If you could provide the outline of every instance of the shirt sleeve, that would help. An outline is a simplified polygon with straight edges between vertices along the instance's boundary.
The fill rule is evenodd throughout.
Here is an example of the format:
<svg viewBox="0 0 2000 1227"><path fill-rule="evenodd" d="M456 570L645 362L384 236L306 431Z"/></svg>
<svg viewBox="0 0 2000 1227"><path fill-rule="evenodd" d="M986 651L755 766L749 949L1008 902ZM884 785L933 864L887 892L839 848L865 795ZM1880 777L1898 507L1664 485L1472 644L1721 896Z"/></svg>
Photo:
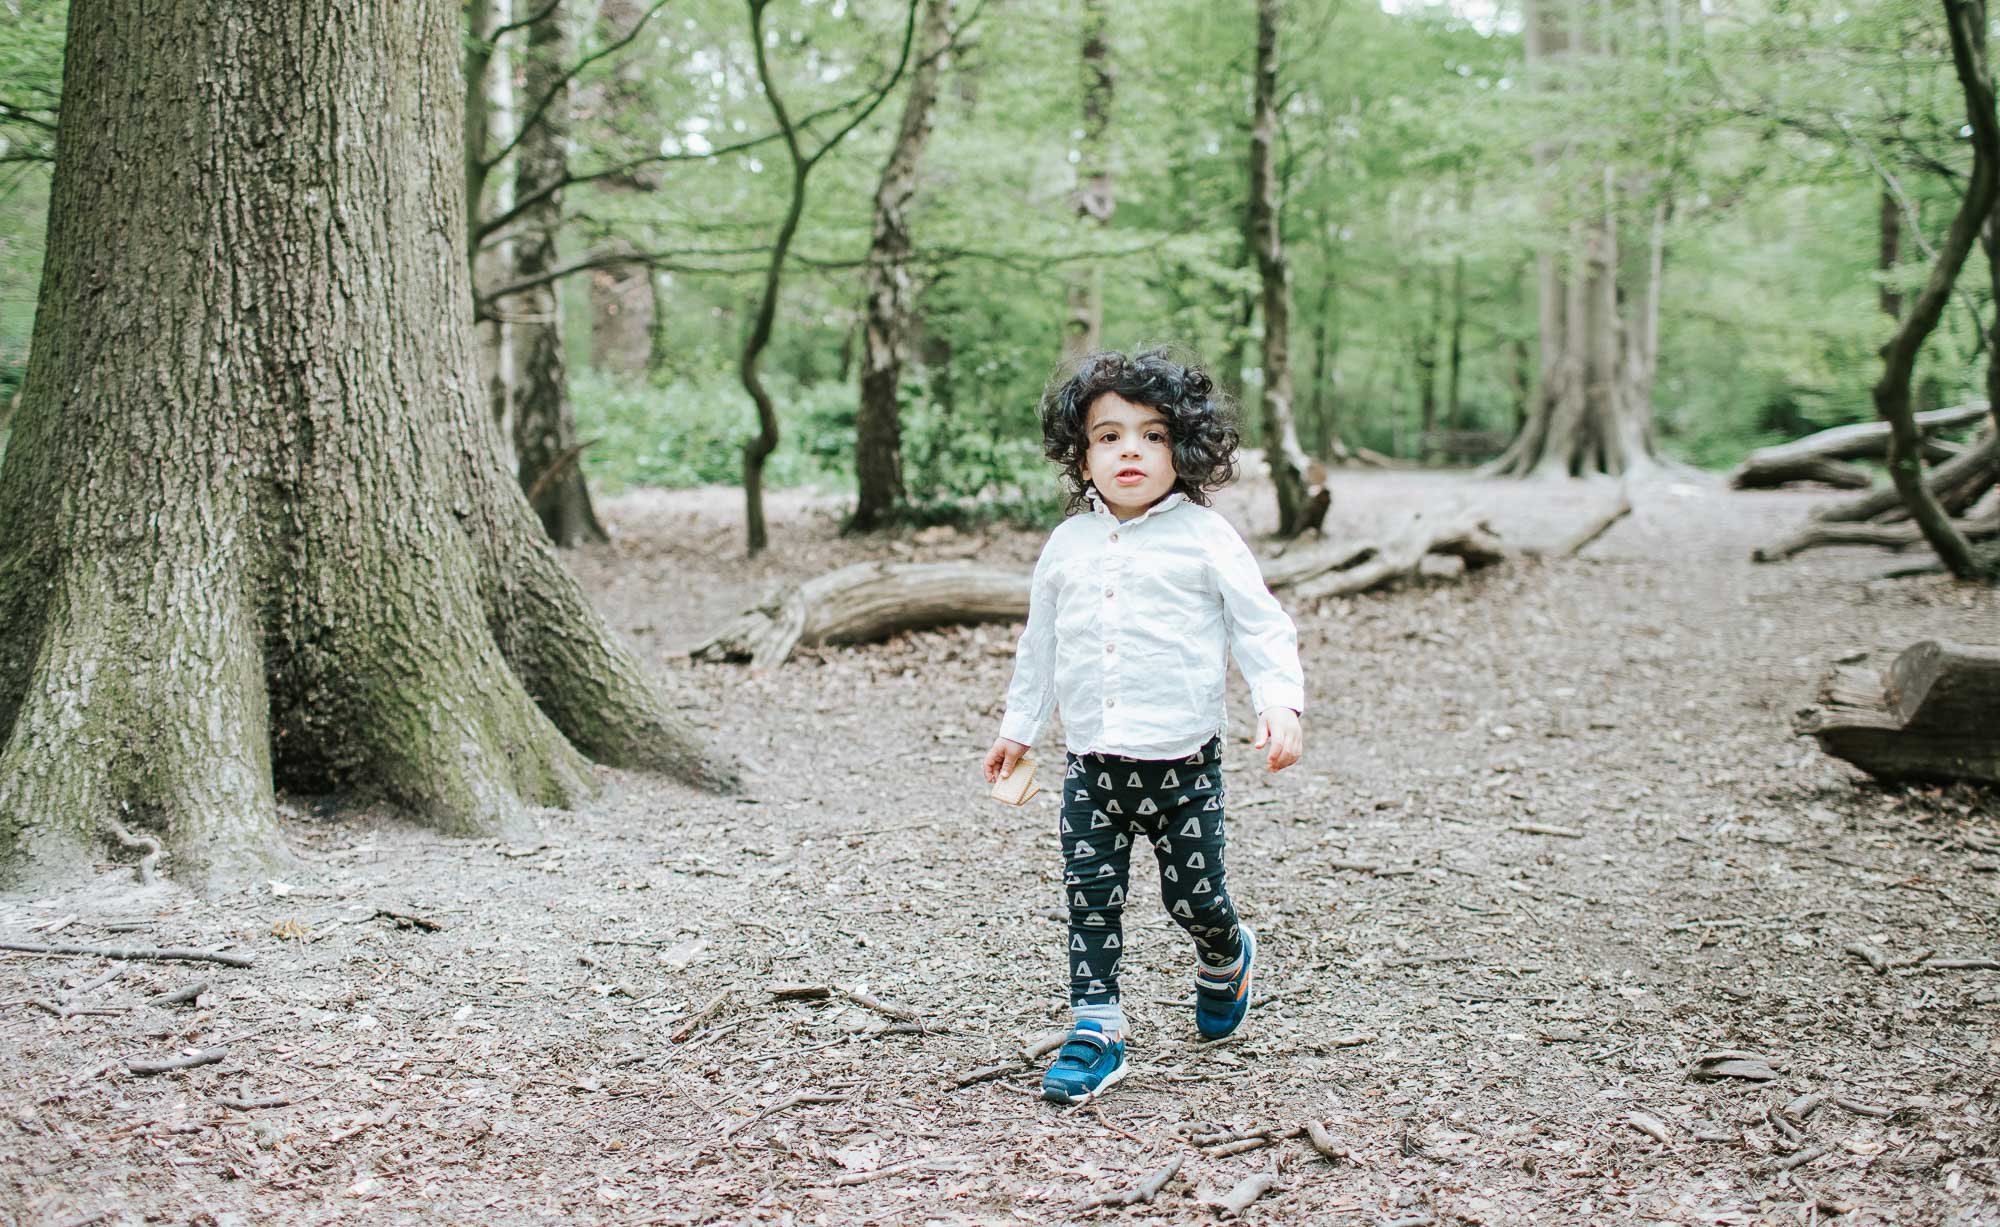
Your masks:
<svg viewBox="0 0 2000 1227"><path fill-rule="evenodd" d="M1295 625L1265 584L1252 552L1235 531L1225 525L1219 535L1224 539L1214 556L1229 648L1250 687L1255 708L1259 714L1278 707L1304 712L1304 688Z"/></svg>
<svg viewBox="0 0 2000 1227"><path fill-rule="evenodd" d="M1032 579L1028 620L1017 646L1015 670L1008 692L999 736L1032 746L1055 708L1056 625L1057 543L1053 534L1038 560Z"/></svg>

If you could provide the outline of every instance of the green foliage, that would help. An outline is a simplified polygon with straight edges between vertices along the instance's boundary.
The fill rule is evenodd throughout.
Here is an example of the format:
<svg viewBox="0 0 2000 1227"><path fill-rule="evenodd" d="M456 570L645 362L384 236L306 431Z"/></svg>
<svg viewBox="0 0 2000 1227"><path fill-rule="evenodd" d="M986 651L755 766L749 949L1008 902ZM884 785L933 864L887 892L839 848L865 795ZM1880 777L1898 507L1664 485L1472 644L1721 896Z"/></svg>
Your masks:
<svg viewBox="0 0 2000 1227"><path fill-rule="evenodd" d="M582 456L592 482L612 491L634 486L678 487L741 482L743 442L755 432L753 404L738 383L719 378L651 384L584 371L570 381L579 437L591 441ZM778 405L781 428L791 440L845 437L851 451L856 398L852 392L829 383L801 389L781 377L768 381ZM767 485L845 484L838 467L828 464L826 454L794 445L780 450L766 466Z"/></svg>
<svg viewBox="0 0 2000 1227"><path fill-rule="evenodd" d="M1619 175L1621 259L1644 260L1655 205L1666 225L1656 425L1668 450L1702 464L1728 465L1750 446L1866 417L1890 321L1876 302L1880 285L1915 288L1951 215L1968 153L1940 16L1931 0L1847 0L1832 19L1812 5L1616 5L1598 8L1612 51L1528 65L1514 4L1483 24L1460 15L1494 6L1369 0L1296 0L1280 33L1280 173L1292 273L1294 402L1303 439L1415 455L1423 380L1431 379L1441 426L1506 431L1530 393L1538 341L1536 252L1562 249L1572 224L1603 208L1605 167ZM977 21L948 59L912 209L920 322L903 386L905 474L914 519L1049 513L1055 478L1039 454L1035 405L1059 354L1066 288L1087 269L1102 287L1105 343L1123 348L1166 340L1194 348L1243 399L1246 435L1257 440L1258 279L1243 240L1253 9L1177 0L1118 0L1110 33L1115 82L1109 139L1116 212L1103 229L1074 215L1081 116L1080 6L1061 0L957 0ZM580 74L565 257L622 247L654 262L661 296L651 379L615 379L587 370L588 300L577 279L566 292L576 397L589 471L606 484L736 483L752 415L735 370L789 186L786 158L757 85L742 0L675 0L629 48ZM779 395L784 439L768 470L772 482L848 483L852 460L856 334L875 188L902 110L898 93L816 169L763 371ZM768 9L770 69L789 108L823 140L887 69L907 14L906 0L797 0ZM45 165L0 165L0 396L23 361L39 268ZM1934 402L1977 392L1984 377L1980 327L2000 310L1983 255L1975 254L1918 375ZM63 3L0 0L0 100L58 87ZM1876 269L1879 204L1886 185L1915 215L1897 266ZM1445 401L1455 276L1465 284L1459 417ZM594 11L577 15L579 55L614 41ZM33 126L0 121L0 140L25 150Z"/></svg>

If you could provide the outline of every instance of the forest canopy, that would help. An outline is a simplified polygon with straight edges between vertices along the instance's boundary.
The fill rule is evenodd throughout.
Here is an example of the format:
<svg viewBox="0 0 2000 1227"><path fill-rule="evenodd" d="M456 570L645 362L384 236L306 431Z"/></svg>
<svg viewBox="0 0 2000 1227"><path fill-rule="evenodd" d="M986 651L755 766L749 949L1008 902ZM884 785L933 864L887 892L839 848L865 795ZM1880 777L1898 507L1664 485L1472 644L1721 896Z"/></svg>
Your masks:
<svg viewBox="0 0 2000 1227"><path fill-rule="evenodd" d="M1919 284L1957 199L1970 157L1944 26L1935 5L1904 0L1813 6L1761 3L1596 5L1586 52L1530 63L1521 5L1296 0L1280 9L1276 167L1292 289L1291 350L1295 419L1308 452L1347 445L1421 459L1427 430L1513 434L1538 380L1536 257L1594 211L1609 175L1634 219L1659 222L1658 350L1652 397L1658 448L1669 458L1721 467L1761 444L1872 416L1869 391L1897 295ZM1080 47L1091 6L1047 0L960 0L940 66L931 130L909 206L913 326L899 390L905 485L916 508L1006 493L1046 507L1051 488L1035 457L1034 402L1062 349L1067 285L1080 264L1095 270L1106 345L1179 342L1204 355L1251 409L1260 383L1258 271L1246 238L1245 199L1255 44L1254 6L1127 0L1103 5L1109 117L1086 140ZM557 285L584 471L599 485L733 483L756 415L735 370L792 184L749 41L751 24L737 0L562 5L572 65ZM788 255L764 370L785 428L769 479L852 483L863 286L877 180L897 134L898 94L852 130L816 167ZM0 397L13 398L26 364L59 102L64 3L4 0L0 63ZM901 0L801 0L764 9L769 72L792 112L825 138L886 75L913 9ZM1956 403L1980 391L1993 285L1977 250L1917 370L1917 409ZM492 93L515 120L534 110L523 34L494 38ZM504 160L485 183L486 248L510 236ZM1108 172L1116 208L1086 221L1076 203L1087 170ZM488 30L534 15L497 4ZM510 154L503 112L491 150ZM1619 259L1645 260L1646 243L1628 242ZM482 311L505 318L509 301L481 299Z"/></svg>

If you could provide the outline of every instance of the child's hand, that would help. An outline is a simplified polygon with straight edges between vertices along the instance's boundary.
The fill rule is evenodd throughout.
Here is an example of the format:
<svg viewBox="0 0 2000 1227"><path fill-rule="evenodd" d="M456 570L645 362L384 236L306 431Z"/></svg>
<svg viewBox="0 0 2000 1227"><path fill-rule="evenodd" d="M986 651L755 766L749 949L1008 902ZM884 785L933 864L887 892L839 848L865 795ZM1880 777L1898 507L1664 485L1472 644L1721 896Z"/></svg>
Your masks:
<svg viewBox="0 0 2000 1227"><path fill-rule="evenodd" d="M1268 744L1267 767L1270 772L1277 772L1297 762L1302 754L1303 736L1299 714L1287 708L1274 708L1261 715L1258 735L1253 743L1253 748L1263 748Z"/></svg>
<svg viewBox="0 0 2000 1227"><path fill-rule="evenodd" d="M997 738L983 763L984 776L989 785L1009 776L1020 759L1030 749L1027 745L1005 738Z"/></svg>

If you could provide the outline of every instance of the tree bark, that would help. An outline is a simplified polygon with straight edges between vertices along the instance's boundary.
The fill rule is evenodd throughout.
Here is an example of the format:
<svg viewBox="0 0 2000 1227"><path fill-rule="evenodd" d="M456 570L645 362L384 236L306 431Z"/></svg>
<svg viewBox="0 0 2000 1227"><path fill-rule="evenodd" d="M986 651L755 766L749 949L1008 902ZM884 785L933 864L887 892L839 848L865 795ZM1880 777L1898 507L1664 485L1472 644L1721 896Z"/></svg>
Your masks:
<svg viewBox="0 0 2000 1227"><path fill-rule="evenodd" d="M1260 275L1264 322L1262 352L1263 379L1260 397L1264 447L1276 489L1280 536L1292 536L1320 526L1330 505L1323 466L1308 459L1299 443L1293 413L1289 349L1290 273L1282 241L1281 210L1274 160L1278 123L1276 103L1278 0L1258 0L1253 122L1251 136L1248 229Z"/></svg>
<svg viewBox="0 0 2000 1227"><path fill-rule="evenodd" d="M1996 116L1993 78L1987 63L1985 6L1978 0L1943 0L1955 67L1973 134L1973 163L1959 207L1927 279L1892 338L1881 349L1885 370L1872 392L1878 414L1890 427L1887 468L1909 512L1947 570L1960 579L1980 577L1987 571L1930 490L1923 475L1920 438L1911 402L1911 380L1918 354L1940 318L1955 281L1982 227L1987 225L2000 193L2000 116Z"/></svg>
<svg viewBox="0 0 2000 1227"><path fill-rule="evenodd" d="M1902 295L1895 285L1893 278L1901 257L1901 207L1894 193L1885 188L1880 192L1878 239L1878 270L1882 277L1878 292L1878 306L1892 321L1900 318L1902 307Z"/></svg>
<svg viewBox="0 0 2000 1227"><path fill-rule="evenodd" d="M1437 352L1443 303L1443 284L1441 274L1434 267L1431 271L1429 301L1421 323L1413 332L1412 342L1413 376L1417 384L1419 407L1419 454L1421 459L1428 460L1428 440L1437 429Z"/></svg>
<svg viewBox="0 0 2000 1227"><path fill-rule="evenodd" d="M1992 719L1995 693L2000 693L2000 647L1927 640L1907 647L1885 672L1855 667L1838 667L1822 681L1818 705L1802 714L1798 729L1815 737L1827 753L1846 760L1872 775L1886 780L2000 783L2000 731Z"/></svg>
<svg viewBox="0 0 2000 1227"><path fill-rule="evenodd" d="M624 375L644 375L651 369L658 307L653 270L643 263L613 265L592 271L587 279L590 308L590 365L595 370Z"/></svg>
<svg viewBox="0 0 2000 1227"><path fill-rule="evenodd" d="M583 471L572 406L568 399L562 304L557 283L550 281L510 297L517 367L510 412L518 481L554 544L573 547L610 540L596 515ZM524 92L540 109L515 151L516 195L523 200L541 197L519 217L514 244L514 279L537 278L560 266L559 237L563 221L561 192L543 190L567 178L570 110L569 85L571 45L566 31L564 5L552 4L526 33Z"/></svg>
<svg viewBox="0 0 2000 1227"><path fill-rule="evenodd" d="M339 10L78 0L70 10L63 151L54 176L45 267L23 409L0 474L0 760L0 869L20 878L85 872L113 820L158 833L178 877L200 880L275 852L273 787L383 797L448 830L502 830L528 805L565 805L590 787L585 756L726 782L731 768L701 749L549 548L500 457L475 377L463 190L458 8L446 0L357 0Z"/></svg>
<svg viewBox="0 0 2000 1227"><path fill-rule="evenodd" d="M1078 187L1074 206L1081 224L1094 238L1107 228L1115 209L1114 179L1109 160L1107 135L1114 98L1115 78L1108 41L1107 0L1082 0L1081 74L1082 78L1082 138L1078 151ZM1075 263L1067 293L1064 356L1073 358L1101 347L1102 321L1101 271L1092 260Z"/></svg>
<svg viewBox="0 0 2000 1227"><path fill-rule="evenodd" d="M1659 464L1653 441L1651 396L1657 342L1659 294L1663 282L1666 204L1656 200L1649 217L1645 261L1632 263L1646 278L1642 285L1623 284L1620 229L1634 185L1621 185L1612 167L1600 167L1588 189L1601 203L1591 216L1571 223L1564 266L1549 249L1537 253L1541 309L1541 362L1538 392L1519 436L1486 473L1546 477L1637 472ZM1600 22L1587 21L1581 0L1530 0L1523 18L1529 63L1542 68L1583 55L1607 58L1615 54L1608 6L1599 10ZM1535 144L1535 165L1546 174L1558 164L1553 146L1544 140ZM1544 212L1555 211L1553 195L1544 200Z"/></svg>
<svg viewBox="0 0 2000 1227"><path fill-rule="evenodd" d="M912 77L896 142L877 186L872 240L865 272L866 296L863 319L863 363L856 426L857 506L847 526L850 531L870 531L881 526L906 498L901 466L899 388L910 336L915 286L908 264L912 247L908 211L916 191L918 166L931 130L942 57L949 43L952 0L928 0L919 37L920 61Z"/></svg>
<svg viewBox="0 0 2000 1227"><path fill-rule="evenodd" d="M511 21L513 0L468 0L464 68L466 106L462 127L468 235L467 259L474 287L502 282L513 274L515 254L512 238L484 245L476 238L490 187L494 213L505 213L513 203L513 182L503 177L492 183L489 151L512 140L515 117L512 58L493 36ZM475 325L479 375L493 421L504 446L512 447L509 417L514 395L516 364L512 327L502 315L482 313Z"/></svg>

